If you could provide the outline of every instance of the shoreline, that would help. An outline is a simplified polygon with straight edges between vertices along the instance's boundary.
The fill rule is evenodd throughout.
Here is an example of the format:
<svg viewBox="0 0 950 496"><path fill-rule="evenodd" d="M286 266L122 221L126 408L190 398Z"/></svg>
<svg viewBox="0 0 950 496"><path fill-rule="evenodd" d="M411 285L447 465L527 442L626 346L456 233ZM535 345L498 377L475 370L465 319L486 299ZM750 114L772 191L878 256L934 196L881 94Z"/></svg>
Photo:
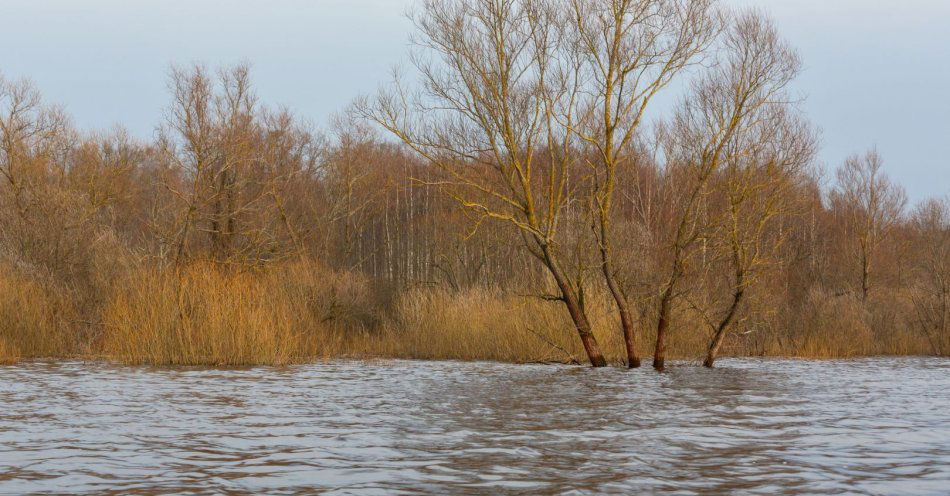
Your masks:
<svg viewBox="0 0 950 496"><path fill-rule="evenodd" d="M344 355L325 358L304 360L283 364L252 363L239 365L222 365L205 362L174 364L146 363L128 363L116 358L102 355L70 355L66 356L31 357L10 362L0 361L0 367L30 364L60 364L71 363L94 364L135 368L180 369L238 370L265 368L277 369L346 362L359 362L369 364L392 362L444 363L526 366L541 366L595 369L588 364L581 364L551 361L546 362L530 361L520 362L491 360L487 359L419 358L388 356L374 356ZM727 362L731 360L790 362L809 362L822 363L867 361L893 359L939 359L950 360L950 356L913 354L901 355L890 355L882 354L831 358L823 357L783 356L755 356L749 355L723 356L719 359ZM668 361L670 368L702 368L702 359L674 357ZM611 362L606 369L619 369L629 371L641 370L655 372L650 366L629 369L623 363Z"/></svg>

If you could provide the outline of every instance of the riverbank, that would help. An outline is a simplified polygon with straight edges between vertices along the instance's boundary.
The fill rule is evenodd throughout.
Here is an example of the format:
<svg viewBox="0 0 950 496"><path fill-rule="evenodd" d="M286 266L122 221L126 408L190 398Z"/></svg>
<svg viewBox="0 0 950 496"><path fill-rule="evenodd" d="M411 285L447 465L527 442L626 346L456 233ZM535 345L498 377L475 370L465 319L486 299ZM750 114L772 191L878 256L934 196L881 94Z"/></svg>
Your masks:
<svg viewBox="0 0 950 496"><path fill-rule="evenodd" d="M132 270L95 298L13 273L0 277L0 361L46 357L107 357L120 363L160 365L281 365L341 357L482 361L517 363L585 363L585 354L568 317L558 303L497 288L479 288L457 291L420 287L383 298L357 275L333 273L311 263L294 263L267 270L224 270L206 263L175 270L150 269ZM938 355L949 346L938 347L931 336L909 329L875 328L867 322L874 315L861 313L853 301L815 308L807 321L786 326L760 327L729 335L724 348L724 355L829 359L887 355ZM685 307L680 308L670 342L671 359L701 359L712 332ZM586 303L596 336L611 364L624 363L622 338L609 301L590 299ZM641 317L640 350L652 350L650 319Z"/></svg>

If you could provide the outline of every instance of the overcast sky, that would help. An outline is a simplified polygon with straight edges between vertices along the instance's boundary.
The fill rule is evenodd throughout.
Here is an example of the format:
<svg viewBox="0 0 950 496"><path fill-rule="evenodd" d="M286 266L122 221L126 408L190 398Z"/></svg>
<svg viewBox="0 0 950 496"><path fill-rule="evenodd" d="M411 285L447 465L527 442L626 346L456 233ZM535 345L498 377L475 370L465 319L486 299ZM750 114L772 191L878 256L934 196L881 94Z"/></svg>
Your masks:
<svg viewBox="0 0 950 496"><path fill-rule="evenodd" d="M138 136L151 136L167 101L166 76L169 64L199 61L214 65L250 61L258 93L265 103L286 105L319 124L358 94L369 92L388 79L389 68L405 59L409 23L404 18L408 0L0 0L0 73L12 78L31 77L49 101L63 104L83 129L106 128L120 122ZM885 157L887 171L907 187L913 199L950 194L950 75L950 0L725 0L735 5L756 5L771 13L785 36L801 51L806 68L796 87L809 98L804 108L822 131L822 162L833 167L851 153L876 145Z"/></svg>

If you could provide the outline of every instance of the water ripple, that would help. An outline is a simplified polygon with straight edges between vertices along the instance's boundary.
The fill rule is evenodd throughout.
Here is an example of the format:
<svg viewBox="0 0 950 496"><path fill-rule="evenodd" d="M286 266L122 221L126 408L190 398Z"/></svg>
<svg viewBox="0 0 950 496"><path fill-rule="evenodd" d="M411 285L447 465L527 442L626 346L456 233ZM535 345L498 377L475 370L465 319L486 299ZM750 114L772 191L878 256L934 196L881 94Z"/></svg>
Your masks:
<svg viewBox="0 0 950 496"><path fill-rule="evenodd" d="M904 358L824 362L773 360L726 360L714 371L683 365L662 376L651 371L590 370L578 367L522 366L476 363L386 361L368 362L345 361L286 368L222 369L123 367L98 363L31 363L0 367L0 493L94 494L309 494L620 494L643 493L694 494L943 494L950 485L950 360Z"/></svg>

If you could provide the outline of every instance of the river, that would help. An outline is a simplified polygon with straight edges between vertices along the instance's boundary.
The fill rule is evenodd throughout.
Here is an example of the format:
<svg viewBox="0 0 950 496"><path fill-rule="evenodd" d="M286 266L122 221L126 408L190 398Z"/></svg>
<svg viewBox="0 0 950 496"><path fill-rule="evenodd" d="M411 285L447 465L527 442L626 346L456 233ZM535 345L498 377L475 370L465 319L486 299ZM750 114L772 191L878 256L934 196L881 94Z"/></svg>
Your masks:
<svg viewBox="0 0 950 496"><path fill-rule="evenodd" d="M218 369L129 367L103 363L32 362L0 367L0 494L72 494L640 494L947 494L950 490L950 360L931 358L877 358L845 361L722 360L715 371L680 363L665 373L560 366L398 361L340 361L282 368Z"/></svg>

